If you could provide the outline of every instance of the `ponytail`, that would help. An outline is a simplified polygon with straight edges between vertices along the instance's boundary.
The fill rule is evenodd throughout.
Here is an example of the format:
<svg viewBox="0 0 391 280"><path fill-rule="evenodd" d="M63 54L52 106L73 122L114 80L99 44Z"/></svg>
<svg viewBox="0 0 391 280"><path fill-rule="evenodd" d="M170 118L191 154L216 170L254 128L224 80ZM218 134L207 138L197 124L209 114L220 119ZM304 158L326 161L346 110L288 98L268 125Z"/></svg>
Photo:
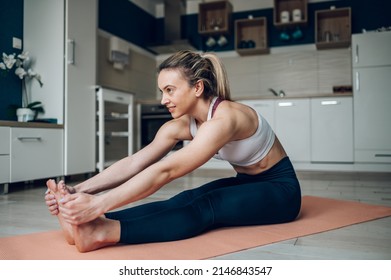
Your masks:
<svg viewBox="0 0 391 280"><path fill-rule="evenodd" d="M205 53L203 56L204 58L209 60L214 70L214 75L216 79L216 83L217 89L216 89L218 97L221 99L226 100L231 100L230 93L230 89L227 75L226 70L222 62L221 61L215 54L211 53Z"/></svg>
<svg viewBox="0 0 391 280"><path fill-rule="evenodd" d="M204 90L203 95L205 99L208 99L216 96L224 100L231 100L230 94L230 90L226 71L224 66L220 59L213 53L198 54L190 51L179 51L162 62L158 68L158 73L165 69L177 69L181 71L183 76L192 88L198 81L202 81L204 85Z"/></svg>

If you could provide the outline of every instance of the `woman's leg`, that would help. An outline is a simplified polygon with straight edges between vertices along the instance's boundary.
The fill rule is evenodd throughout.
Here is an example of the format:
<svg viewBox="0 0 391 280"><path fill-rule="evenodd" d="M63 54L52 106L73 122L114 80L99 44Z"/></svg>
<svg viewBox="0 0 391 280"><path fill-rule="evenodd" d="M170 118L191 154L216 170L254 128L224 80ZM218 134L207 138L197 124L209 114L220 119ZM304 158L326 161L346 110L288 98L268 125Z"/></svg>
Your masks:
<svg viewBox="0 0 391 280"><path fill-rule="evenodd" d="M120 225L119 221L113 220L108 219L103 217L99 217L99 218L87 223L76 226L72 226L75 243L77 249L81 252L86 252L109 246L114 245L118 243L120 239Z"/></svg>
<svg viewBox="0 0 391 280"><path fill-rule="evenodd" d="M183 200L177 204L172 204L164 209L134 218L120 219L121 231L121 237L120 242L133 244L138 243L171 241L188 238L219 226L231 226L264 224L288 222L296 217L300 209L300 189L298 185L286 183L260 182L245 182L233 177L224 182L229 186L213 188L205 188L201 193L202 187L195 190L192 199L188 198L186 204Z"/></svg>
<svg viewBox="0 0 391 280"><path fill-rule="evenodd" d="M184 191L176 195L169 199L160 201L152 202L128 208L123 210L110 212L105 214L105 218L106 217L110 219L121 220L129 220L146 216L157 213L161 211L165 211L171 208L177 208L180 206L185 205L196 198L208 192L220 188L224 188L233 185L239 184L241 181L233 177L230 178L224 178L213 181L206 184L200 187Z"/></svg>

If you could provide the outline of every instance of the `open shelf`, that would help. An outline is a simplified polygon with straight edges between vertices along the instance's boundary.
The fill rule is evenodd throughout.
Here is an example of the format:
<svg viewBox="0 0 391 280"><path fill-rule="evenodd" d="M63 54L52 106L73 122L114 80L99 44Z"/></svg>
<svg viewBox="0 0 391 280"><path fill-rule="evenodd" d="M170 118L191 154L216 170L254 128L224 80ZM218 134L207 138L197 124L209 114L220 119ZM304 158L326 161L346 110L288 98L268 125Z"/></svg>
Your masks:
<svg viewBox="0 0 391 280"><path fill-rule="evenodd" d="M285 27L305 26L307 23L307 0L274 0L274 24L276 27L287 28ZM281 12L288 12L289 18L288 22L281 21ZM298 19L294 19L294 15L293 17L294 10L299 10L302 16Z"/></svg>
<svg viewBox="0 0 391 280"><path fill-rule="evenodd" d="M316 45L317 49L321 49L340 48L349 47L351 43L351 8L337 8L339 9L319 10L315 12L315 35Z"/></svg>
<svg viewBox="0 0 391 280"><path fill-rule="evenodd" d="M228 1L215 1L213 2L199 3L198 24L198 28L199 34L204 35L213 35L227 33L227 35L230 31L231 24L232 4Z"/></svg>
<svg viewBox="0 0 391 280"><path fill-rule="evenodd" d="M235 21L235 48L237 52L241 55L245 55L264 54L269 53L267 31L267 19L264 17L260 17L258 18L244 19L240 19ZM251 40L253 45L252 47L248 45Z"/></svg>

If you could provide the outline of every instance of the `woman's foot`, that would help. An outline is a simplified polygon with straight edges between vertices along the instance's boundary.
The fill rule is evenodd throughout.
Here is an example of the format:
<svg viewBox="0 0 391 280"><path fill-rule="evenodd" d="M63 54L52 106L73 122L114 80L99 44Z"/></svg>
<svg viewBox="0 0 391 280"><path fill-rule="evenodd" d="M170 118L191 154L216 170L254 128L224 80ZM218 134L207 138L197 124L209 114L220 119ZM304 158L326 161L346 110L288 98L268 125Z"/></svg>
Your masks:
<svg viewBox="0 0 391 280"><path fill-rule="evenodd" d="M56 183L53 179L49 179L46 184L51 193L54 195L57 202L60 201L61 198L68 193L67 189L63 181L60 181L57 185ZM60 224L62 228L65 238L70 245L74 245L75 243L73 236L73 231L72 227L69 223L65 222L60 212L57 216Z"/></svg>
<svg viewBox="0 0 391 280"><path fill-rule="evenodd" d="M77 249L81 252L87 252L91 251L108 246L117 244L119 242L120 234L120 225L119 221L113 220L108 219L103 217L99 217L99 218L87 223L75 226L73 226L73 234L75 242Z"/></svg>

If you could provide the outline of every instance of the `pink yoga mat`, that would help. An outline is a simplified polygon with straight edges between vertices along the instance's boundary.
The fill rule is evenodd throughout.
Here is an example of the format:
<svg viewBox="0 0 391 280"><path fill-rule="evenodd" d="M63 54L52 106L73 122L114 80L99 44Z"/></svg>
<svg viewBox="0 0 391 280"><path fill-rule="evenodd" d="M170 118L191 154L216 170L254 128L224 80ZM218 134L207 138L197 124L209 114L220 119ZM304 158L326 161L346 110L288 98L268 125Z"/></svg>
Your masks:
<svg viewBox="0 0 391 280"><path fill-rule="evenodd" d="M61 231L52 231L4 238L0 238L0 260L77 260L81 259L90 260L126 260L130 259L143 260L155 260L160 259L172 260L205 259L251 248L335 229L350 225L385 217L391 216L391 207L370 205L363 203L308 196L304 196L301 211L297 220L289 223L273 225L226 228L215 230L196 237L180 241L134 245L120 245L104 248L96 251L85 253L79 253L75 247L67 244Z"/></svg>

